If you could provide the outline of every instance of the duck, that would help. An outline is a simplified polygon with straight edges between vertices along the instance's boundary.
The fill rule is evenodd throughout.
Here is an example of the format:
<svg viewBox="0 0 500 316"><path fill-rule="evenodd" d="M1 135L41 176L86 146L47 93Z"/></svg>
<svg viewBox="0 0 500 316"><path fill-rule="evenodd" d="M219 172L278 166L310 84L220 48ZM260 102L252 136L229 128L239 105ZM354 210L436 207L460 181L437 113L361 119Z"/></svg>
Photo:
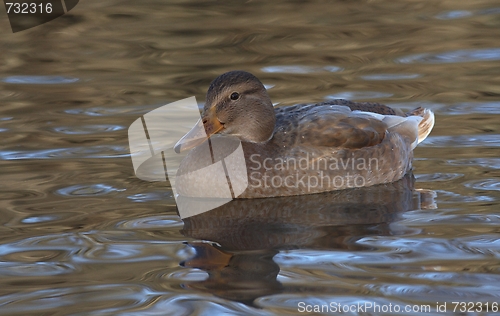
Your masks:
<svg viewBox="0 0 500 316"><path fill-rule="evenodd" d="M306 103L289 106L274 106L265 87L257 77L246 71L237 70L227 72L214 79L209 86L200 119L196 125L174 145L175 152L188 152L180 164L178 174L185 174L192 170L196 170L206 165L200 157L208 144L212 146L224 139L235 139L242 150L247 172L237 173L226 163L226 177L232 172L246 184L242 190L232 190L233 198L260 198L301 195L365 187L398 181L412 170L413 149L430 134L435 122L434 113L429 109L420 107L406 113L383 104L368 102L356 102L340 99L317 103ZM177 190L181 195L192 196L193 192L189 188L189 183L178 181ZM207 186L212 186L210 177L194 179L197 184L207 180Z"/></svg>

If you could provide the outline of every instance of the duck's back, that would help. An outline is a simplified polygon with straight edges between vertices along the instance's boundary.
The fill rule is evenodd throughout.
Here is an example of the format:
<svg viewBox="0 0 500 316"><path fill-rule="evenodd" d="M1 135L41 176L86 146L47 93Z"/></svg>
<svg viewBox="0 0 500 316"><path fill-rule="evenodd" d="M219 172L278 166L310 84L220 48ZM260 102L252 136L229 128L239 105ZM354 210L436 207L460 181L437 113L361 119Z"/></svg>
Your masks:
<svg viewBox="0 0 500 316"><path fill-rule="evenodd" d="M411 168L413 155L412 151L421 138L425 138L433 125L433 116L431 111L414 111L415 115L408 116L384 105L373 103L356 103L344 100L336 100L318 104L301 104L293 106L276 108L276 126L273 138L266 144L243 143L247 166L249 185L240 198L247 198L297 195L368 186L396 181L402 178ZM423 121L431 125L428 131L418 130Z"/></svg>

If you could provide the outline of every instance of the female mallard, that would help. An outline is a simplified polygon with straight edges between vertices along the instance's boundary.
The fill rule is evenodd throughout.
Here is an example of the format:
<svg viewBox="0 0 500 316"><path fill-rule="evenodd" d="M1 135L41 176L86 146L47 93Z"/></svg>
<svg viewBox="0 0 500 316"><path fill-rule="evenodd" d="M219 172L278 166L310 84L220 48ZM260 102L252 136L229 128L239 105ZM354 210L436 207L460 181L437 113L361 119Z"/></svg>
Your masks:
<svg viewBox="0 0 500 316"><path fill-rule="evenodd" d="M307 194L394 182L402 178L412 167L413 150L430 132L434 124L434 113L428 109L418 108L406 114L381 104L373 103L359 103L343 100L336 100L315 104L300 104L292 106L274 108L266 89L257 77L245 71L230 71L216 78L209 87L202 117L197 125L176 144L174 149L178 152L195 147L182 162L178 172L200 169L200 146L196 147L214 134L234 136L240 140L246 164L246 188L234 196L240 198L256 198ZM179 182L178 189L179 194L191 195L186 185ZM197 178L196 182L211 181Z"/></svg>

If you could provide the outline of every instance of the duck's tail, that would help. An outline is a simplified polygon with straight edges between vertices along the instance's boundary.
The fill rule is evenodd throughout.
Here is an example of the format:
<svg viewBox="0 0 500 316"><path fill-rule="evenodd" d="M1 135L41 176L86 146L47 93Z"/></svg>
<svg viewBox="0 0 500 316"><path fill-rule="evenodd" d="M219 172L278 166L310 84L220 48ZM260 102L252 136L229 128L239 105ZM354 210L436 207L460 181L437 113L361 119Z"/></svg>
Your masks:
<svg viewBox="0 0 500 316"><path fill-rule="evenodd" d="M402 111L392 109L384 105L376 104L353 104L348 105L354 113L357 112L374 117L386 123L388 131L397 133L406 137L411 140L411 148L412 150L428 136L432 130L435 121L434 114L430 109L419 107L407 113L403 113ZM362 105L364 106L369 105L371 111L366 111L357 109Z"/></svg>
<svg viewBox="0 0 500 316"><path fill-rule="evenodd" d="M421 143L429 135L433 128L435 121L434 113L429 109L419 107L415 109L407 113L406 112L407 116L417 116L422 117L422 119L418 124L418 143Z"/></svg>
<svg viewBox="0 0 500 316"><path fill-rule="evenodd" d="M384 115L382 121L386 123L389 131L398 133L407 137L412 141L411 146L412 150L429 135L434 125L434 113L429 109L420 107L401 116L393 115Z"/></svg>

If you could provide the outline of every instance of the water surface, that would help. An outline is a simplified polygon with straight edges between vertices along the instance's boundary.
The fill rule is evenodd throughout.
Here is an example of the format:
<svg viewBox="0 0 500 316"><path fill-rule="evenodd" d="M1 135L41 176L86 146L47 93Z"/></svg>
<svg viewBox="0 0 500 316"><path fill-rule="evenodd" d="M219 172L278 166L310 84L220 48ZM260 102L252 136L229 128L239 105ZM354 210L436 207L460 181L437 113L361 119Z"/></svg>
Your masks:
<svg viewBox="0 0 500 316"><path fill-rule="evenodd" d="M4 30L0 36L0 222L0 315L191 315L240 314L268 315L301 314L301 306L374 304L416 308L432 307L430 314L454 314L452 302L480 302L484 312L470 308L465 314L490 314L493 302L500 302L499 234L500 164L500 5L495 1L348 1L262 2L233 3L184 1L82 1L68 15L27 31L11 34L5 13L0 19ZM430 137L415 150L414 185L411 178L385 188L351 193L232 203L184 223L178 216L169 183L140 181L134 174L128 148L127 127L140 116L164 104L192 96L202 105L209 82L223 72L236 69L248 70L258 76L268 88L272 101L280 106L338 98L385 103L404 110L422 106L435 110L437 123ZM413 188L435 191L437 197L420 200ZM448 303L446 312L438 313L437 304ZM368 309L364 314L381 314Z"/></svg>

